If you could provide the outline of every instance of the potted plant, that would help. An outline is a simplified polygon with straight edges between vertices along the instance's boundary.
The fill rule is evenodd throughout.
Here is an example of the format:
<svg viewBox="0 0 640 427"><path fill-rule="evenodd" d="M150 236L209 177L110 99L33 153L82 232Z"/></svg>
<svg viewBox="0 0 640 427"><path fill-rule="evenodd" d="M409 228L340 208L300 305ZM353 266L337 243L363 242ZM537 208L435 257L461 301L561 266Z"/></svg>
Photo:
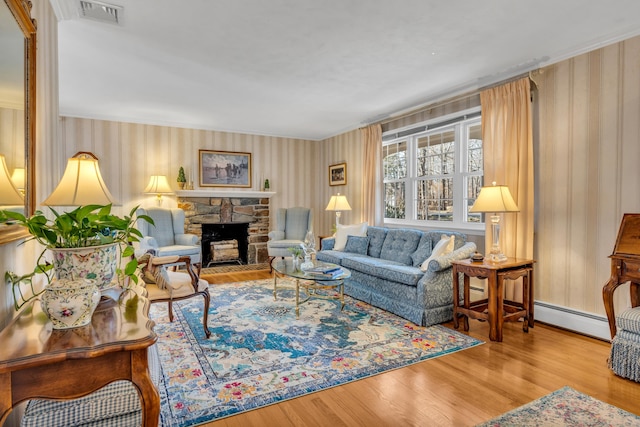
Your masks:
<svg viewBox="0 0 640 427"><path fill-rule="evenodd" d="M111 213L111 204L108 205L91 205L81 206L69 212L59 213L51 207L50 209L56 218L50 220L40 211L36 211L32 217L26 217L20 213L5 210L0 212L0 219L25 226L32 237L28 240L35 240L45 246L39 258L33 273L19 277L10 272L6 277L12 279L14 285L21 280L31 280L34 274L44 273L50 283L52 278L48 272L53 268L57 278L70 280L84 278L95 280L100 290L112 286L114 276L127 277L137 283L137 261L133 259L134 249L131 244L143 237L139 230L135 228L136 220L140 219L153 224L153 220L145 215L134 217L137 207L132 209L128 216L120 217ZM44 254L48 249L53 255L53 265L42 261ZM118 250L122 260L128 259L123 269L117 259Z"/></svg>
<svg viewBox="0 0 640 427"><path fill-rule="evenodd" d="M186 182L186 178L184 168L181 166L179 169L177 180L178 186L179 184L180 189L183 189L184 187Z"/></svg>

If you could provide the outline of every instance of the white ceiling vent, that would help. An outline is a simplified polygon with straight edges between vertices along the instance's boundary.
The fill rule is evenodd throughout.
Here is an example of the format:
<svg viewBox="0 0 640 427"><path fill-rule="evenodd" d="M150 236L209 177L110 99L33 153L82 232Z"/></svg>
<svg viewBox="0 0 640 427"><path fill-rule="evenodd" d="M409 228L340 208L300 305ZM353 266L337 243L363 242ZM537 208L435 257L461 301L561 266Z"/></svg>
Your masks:
<svg viewBox="0 0 640 427"><path fill-rule="evenodd" d="M97 1L80 0L80 7L79 11L81 17L88 18L104 22L117 24L121 21L123 13L123 7L109 4Z"/></svg>

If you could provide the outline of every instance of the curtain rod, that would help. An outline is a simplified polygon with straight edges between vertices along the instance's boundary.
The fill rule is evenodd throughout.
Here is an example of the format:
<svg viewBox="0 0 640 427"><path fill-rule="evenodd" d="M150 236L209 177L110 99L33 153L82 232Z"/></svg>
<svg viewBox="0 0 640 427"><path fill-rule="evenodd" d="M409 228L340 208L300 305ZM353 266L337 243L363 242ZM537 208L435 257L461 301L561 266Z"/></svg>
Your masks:
<svg viewBox="0 0 640 427"><path fill-rule="evenodd" d="M480 92L508 83L518 80L525 77L530 77L531 71L527 71L527 72L490 84L478 88L471 92L469 92L448 98L434 101L429 104L423 105L410 110L405 113L399 112L395 116L393 113L386 118L366 124L366 126L374 124L378 124L383 125L418 113L430 109L443 105L464 100L480 94Z"/></svg>

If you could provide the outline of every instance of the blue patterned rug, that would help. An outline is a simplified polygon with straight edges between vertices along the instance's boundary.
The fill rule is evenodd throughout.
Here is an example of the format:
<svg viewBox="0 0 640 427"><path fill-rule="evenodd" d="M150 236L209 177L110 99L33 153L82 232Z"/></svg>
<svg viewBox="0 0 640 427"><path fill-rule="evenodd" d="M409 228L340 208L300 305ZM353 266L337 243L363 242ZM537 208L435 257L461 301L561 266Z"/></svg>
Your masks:
<svg viewBox="0 0 640 427"><path fill-rule="evenodd" d="M338 301L313 299L300 306L300 318L296 321L294 289L278 289L278 299L274 302L271 279L210 286L212 304L209 319L212 338L205 340L201 322L202 298L196 298L174 303L176 319L170 324L165 303L152 305L150 313L156 324L155 330L159 337L158 346L164 378L160 391L162 402L161 415L164 427L193 426L286 400L478 345L482 342L442 326L420 327L398 317L345 296L345 308L341 313Z"/></svg>
<svg viewBox="0 0 640 427"><path fill-rule="evenodd" d="M640 426L640 417L616 407L579 392L569 387L564 387L554 392L493 419L476 427L543 427L552 426L609 427L623 427Z"/></svg>

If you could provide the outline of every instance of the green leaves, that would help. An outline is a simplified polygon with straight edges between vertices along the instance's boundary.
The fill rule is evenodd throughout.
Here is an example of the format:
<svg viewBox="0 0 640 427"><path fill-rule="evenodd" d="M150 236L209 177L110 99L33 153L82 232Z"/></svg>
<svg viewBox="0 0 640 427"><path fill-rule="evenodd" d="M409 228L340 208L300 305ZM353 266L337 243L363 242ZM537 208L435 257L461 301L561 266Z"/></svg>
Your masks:
<svg viewBox="0 0 640 427"><path fill-rule="evenodd" d="M138 206L131 209L129 215L120 217L111 213L112 205L94 205L79 206L68 212L59 213L54 208L49 208L53 215L53 219L48 218L40 211L36 211L29 219L20 213L0 209L0 221L6 222L10 221L25 226L31 235L31 240L36 240L47 248L81 248L113 243L119 243L122 259L132 259L126 263L124 271L117 268L118 274L127 276L136 283L138 278L136 274L137 262L133 257L134 249L131 244L139 241L144 235L135 227L137 220L145 221L154 226L153 220L148 215L135 216ZM14 285L14 293L20 290L20 283L27 283L31 286L31 279L36 274L46 274L50 282L51 278L47 272L52 269L52 265L39 263L44 254L43 250L34 272L23 276L18 276L12 273L8 277Z"/></svg>

